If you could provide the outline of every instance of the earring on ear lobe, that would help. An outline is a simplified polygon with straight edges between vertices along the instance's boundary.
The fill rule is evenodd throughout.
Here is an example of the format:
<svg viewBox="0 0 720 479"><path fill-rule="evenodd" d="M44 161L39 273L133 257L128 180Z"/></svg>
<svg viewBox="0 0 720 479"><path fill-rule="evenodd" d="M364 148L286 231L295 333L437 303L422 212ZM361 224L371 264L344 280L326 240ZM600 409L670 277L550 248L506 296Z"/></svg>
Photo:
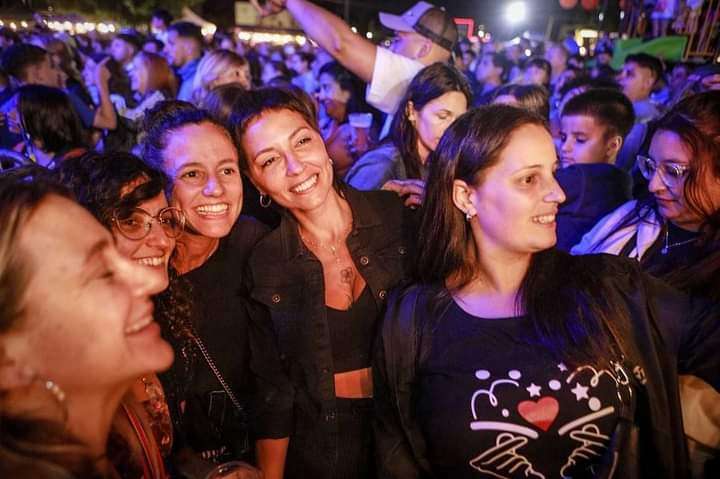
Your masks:
<svg viewBox="0 0 720 479"><path fill-rule="evenodd" d="M260 194L259 200L260 206L264 208L268 208L271 204L272 200L269 196L264 194Z"/></svg>
<svg viewBox="0 0 720 479"><path fill-rule="evenodd" d="M333 158L328 158L330 165L334 165L334 163L332 159Z"/></svg>
<svg viewBox="0 0 720 479"><path fill-rule="evenodd" d="M473 214L468 211L465 214L465 218L468 223L474 216L474 214Z"/></svg>

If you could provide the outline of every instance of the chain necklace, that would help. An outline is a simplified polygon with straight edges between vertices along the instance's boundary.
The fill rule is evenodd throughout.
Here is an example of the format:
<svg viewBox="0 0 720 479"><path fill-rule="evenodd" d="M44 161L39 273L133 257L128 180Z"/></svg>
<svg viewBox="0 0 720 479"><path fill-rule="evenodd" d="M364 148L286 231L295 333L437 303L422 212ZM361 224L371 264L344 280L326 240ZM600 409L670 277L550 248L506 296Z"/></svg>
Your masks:
<svg viewBox="0 0 720 479"><path fill-rule="evenodd" d="M661 255L667 255L670 249L679 246L692 243L696 241L699 237L692 238L690 239L669 244L669 227L667 227L665 231L664 245L661 250Z"/></svg>
<svg viewBox="0 0 720 479"><path fill-rule="evenodd" d="M341 263L341 259L338 253L338 248L340 241L344 241L346 239L353 227L353 223L350 221L348 228L339 235L337 239L329 243L325 243L317 241L305 236L298 227L298 232L303 242L312 247L318 249L324 249L330 251L336 263Z"/></svg>

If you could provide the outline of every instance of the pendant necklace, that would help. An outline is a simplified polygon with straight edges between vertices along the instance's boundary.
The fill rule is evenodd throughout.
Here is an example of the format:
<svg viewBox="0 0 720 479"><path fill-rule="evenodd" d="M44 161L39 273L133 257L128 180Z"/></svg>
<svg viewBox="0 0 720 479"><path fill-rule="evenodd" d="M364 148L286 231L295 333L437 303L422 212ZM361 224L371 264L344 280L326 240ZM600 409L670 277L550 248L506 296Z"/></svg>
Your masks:
<svg viewBox="0 0 720 479"><path fill-rule="evenodd" d="M305 236L298 227L298 232L303 242L315 248L327 250L331 252L336 263L341 264L341 259L338 253L338 246L341 240L345 240L352 229L354 223L350 222L348 228L339 235L339 237L330 243L325 243L317 241Z"/></svg>
<svg viewBox="0 0 720 479"><path fill-rule="evenodd" d="M669 227L665 230L664 245L661 250L661 255L667 255L670 249L679 246L695 242L699 237L692 238L690 239L669 244Z"/></svg>

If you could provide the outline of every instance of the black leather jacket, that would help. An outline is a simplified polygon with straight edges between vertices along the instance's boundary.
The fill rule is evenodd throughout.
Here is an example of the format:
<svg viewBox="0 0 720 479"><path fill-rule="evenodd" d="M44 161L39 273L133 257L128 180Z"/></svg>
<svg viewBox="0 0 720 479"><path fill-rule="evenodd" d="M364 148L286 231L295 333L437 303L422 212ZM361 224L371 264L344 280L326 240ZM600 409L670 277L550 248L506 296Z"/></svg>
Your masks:
<svg viewBox="0 0 720 479"><path fill-rule="evenodd" d="M611 464L600 477L631 478L683 478L689 475L686 449L678 391L678 374L691 374L701 378L716 390L720 390L720 317L717 308L691 299L661 282L640 272L637 263L605 254L574 257L583 266L593 270L609 269L601 265L610 262L614 272L606 281L608 290L619 295L628 308L629 323L614 325L622 335L625 370L629 371L634 397L628 401L630 409L628 422L620 421L610 446L609 463L616 453L615 464ZM432 343L432 333L443 313L428 312L429 301L442 289L436 286L415 286L392 293L377 345L373 365L376 411L376 442L380 463L380 477L405 478L434 477L427 458L425 439L415 419L415 396L418 384L416 372L420 369Z"/></svg>
<svg viewBox="0 0 720 479"><path fill-rule="evenodd" d="M314 428L320 420L331 433L336 426L333 358L326 315L323 272L321 263L304 245L299 237L297 223L291 215L285 213L279 227L258 243L252 253L249 263L250 296L268 307L278 340L281 359L295 389L295 421ZM353 213L353 229L346 242L356 267L370 289L379 311L383 311L388 290L405 278L407 260L411 255L410 248L405 239L410 212L395 193L384 191L361 192L345 185L341 191L349 203Z"/></svg>

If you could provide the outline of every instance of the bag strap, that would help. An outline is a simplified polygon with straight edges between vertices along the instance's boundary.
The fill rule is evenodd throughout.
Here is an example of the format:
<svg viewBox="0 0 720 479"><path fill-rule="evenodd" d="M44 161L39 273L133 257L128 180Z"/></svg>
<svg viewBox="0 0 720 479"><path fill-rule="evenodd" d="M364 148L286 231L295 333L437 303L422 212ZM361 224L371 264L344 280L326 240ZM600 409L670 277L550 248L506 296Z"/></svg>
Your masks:
<svg viewBox="0 0 720 479"><path fill-rule="evenodd" d="M244 413L244 409L220 372L201 339L196 335L193 336L194 341L204 358L209 367L228 396L235 407L240 413Z"/></svg>

